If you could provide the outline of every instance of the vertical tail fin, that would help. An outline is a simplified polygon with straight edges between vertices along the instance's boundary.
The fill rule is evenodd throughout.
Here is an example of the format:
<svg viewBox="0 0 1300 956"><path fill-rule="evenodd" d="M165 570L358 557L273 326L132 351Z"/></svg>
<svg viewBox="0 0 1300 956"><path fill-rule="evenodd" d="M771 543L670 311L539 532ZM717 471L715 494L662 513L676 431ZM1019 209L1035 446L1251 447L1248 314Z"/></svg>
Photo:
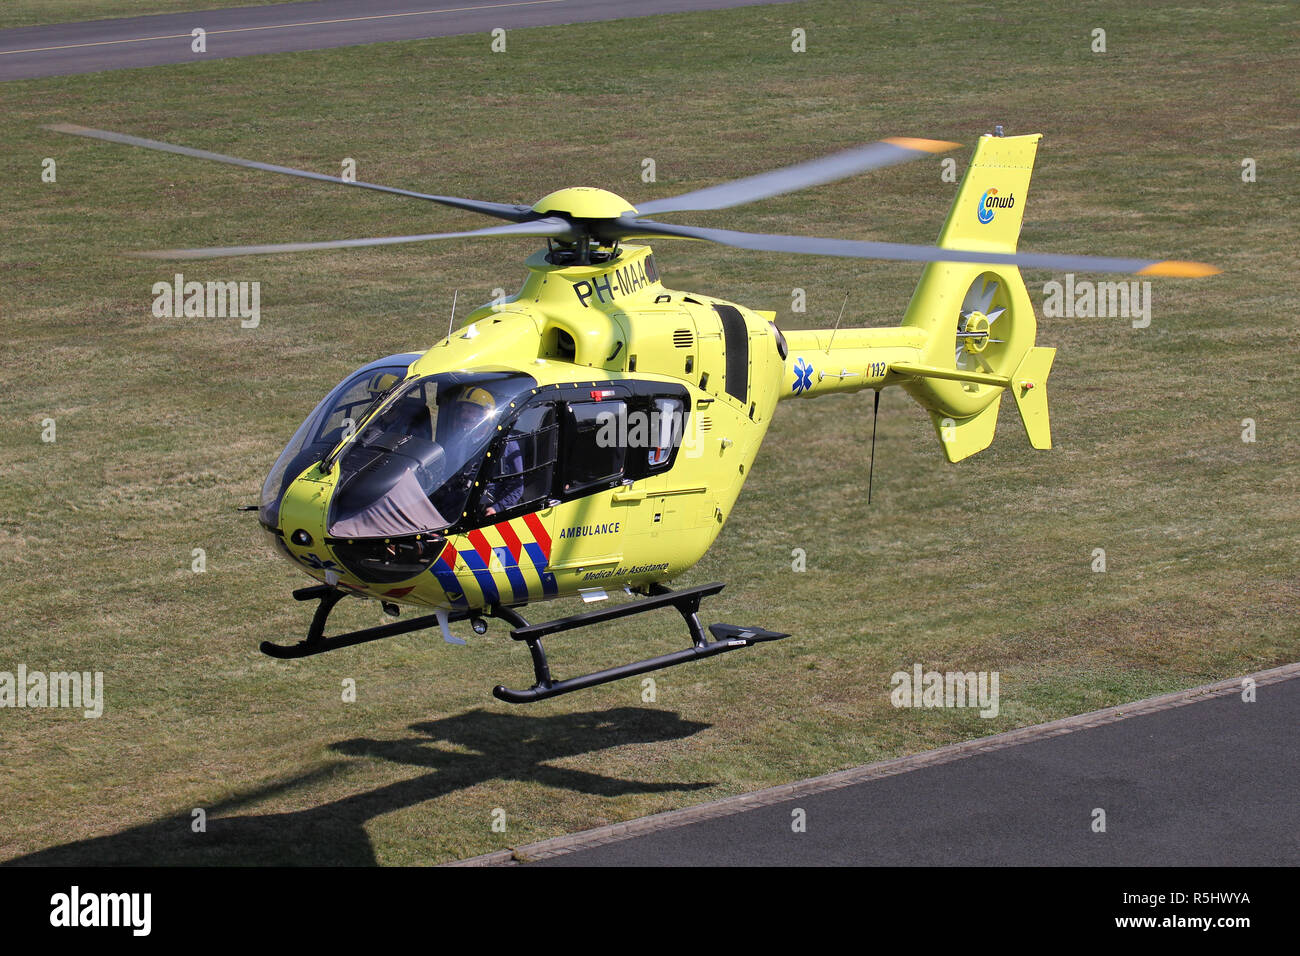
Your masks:
<svg viewBox="0 0 1300 956"><path fill-rule="evenodd" d="M894 369L907 377L902 386L929 411L947 458L954 462L985 449L993 439L1002 390L1011 390L1034 448L1051 447L1045 383L1055 350L1035 348L1036 324L1034 310L1018 268L1008 266L939 262L927 264L902 323L928 333L922 362ZM940 247L995 252L1015 252L1040 134L1009 137L981 136L938 241Z"/></svg>
<svg viewBox="0 0 1300 956"><path fill-rule="evenodd" d="M985 251L1014 252L1017 247L1030 180L1041 133L1011 137L982 136L959 188L957 197L938 239L939 247L974 249Z"/></svg>

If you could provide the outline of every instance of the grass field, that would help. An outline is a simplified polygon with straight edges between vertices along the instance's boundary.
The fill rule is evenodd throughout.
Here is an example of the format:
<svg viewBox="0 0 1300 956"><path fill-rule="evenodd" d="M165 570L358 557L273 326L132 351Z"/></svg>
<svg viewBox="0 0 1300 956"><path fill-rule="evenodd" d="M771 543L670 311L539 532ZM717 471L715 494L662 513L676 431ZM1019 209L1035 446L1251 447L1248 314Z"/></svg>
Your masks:
<svg viewBox="0 0 1300 956"><path fill-rule="evenodd" d="M0 250L4 427L0 432L1 669L104 671L107 703L98 721L63 710L0 710L0 859L71 863L303 862L409 864L445 861L1052 719L1298 659L1295 303L1300 297L1293 253L1300 211L1295 6L1283 2L1204 5L1103 3L1029 11L1020 3L893 6L821 1L510 33L506 54L471 36L0 84L5 228ZM1055 449L1032 452L1008 403L993 448L957 466L946 465L924 413L895 389L883 394L872 506L865 504L869 396L784 404L716 548L681 583L730 582L705 617L792 631L785 642L664 672L653 704L632 680L521 709L491 699L493 683L524 684L528 654L498 626L463 649L411 635L300 662L275 662L256 652L261 639L299 637L310 614L287 594L308 581L267 550L244 513L281 446L324 391L365 360L431 344L444 334L454 288L462 305L517 286L532 242L514 240L173 264L122 258L120 250L443 231L486 224L448 209L46 133L40 125L62 120L327 172L354 157L359 179L454 195L530 202L560 185L600 184L636 203L896 134L972 142L994 124L1043 134L1021 248L1208 260L1226 271L1210 280L1155 280L1150 328L1121 319L1040 319L1040 343L1059 347L1051 382ZM830 327L847 291L846 325L896 324L920 272L912 266L772 256L666 241L655 246L666 284L777 310L783 327ZM743 229L931 243L955 193L935 159L685 222ZM236 320L153 318L151 286L179 270L189 278L261 281L261 327L242 330ZM1002 712L893 709L889 675L918 661L928 668L999 671ZM682 638L668 618L551 641L552 664L561 675L674 649ZM349 601L340 625L378 623L378 608ZM792 288L807 289L809 313L790 314ZM1025 273L1035 303L1052 274ZM808 53L790 52L793 28L807 30ZM1108 53L1090 52L1093 28L1106 29ZM642 159L656 159L658 183L641 182ZM40 181L43 158L57 160L57 183ZM191 573L193 548L206 549L207 572ZM1257 161L1258 182L1241 182L1245 157ZM207 833L192 832L193 809L206 809ZM807 551L807 572L791 571L794 548ZM1094 548L1106 549L1106 573L1091 571ZM357 681L356 703L340 700L345 678ZM56 420L57 441L40 440L44 419ZM1241 441L1244 418L1256 422L1257 442Z"/></svg>

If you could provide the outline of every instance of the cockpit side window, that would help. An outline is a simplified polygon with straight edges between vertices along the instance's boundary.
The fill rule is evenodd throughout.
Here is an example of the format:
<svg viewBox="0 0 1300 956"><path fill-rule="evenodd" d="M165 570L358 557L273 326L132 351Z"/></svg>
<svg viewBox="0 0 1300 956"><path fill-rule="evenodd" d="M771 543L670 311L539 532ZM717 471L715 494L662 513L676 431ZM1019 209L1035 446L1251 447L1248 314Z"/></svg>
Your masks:
<svg viewBox="0 0 1300 956"><path fill-rule="evenodd" d="M547 403L529 406L523 410L492 449L480 482L481 488L478 504L479 514L483 517L501 518L534 510L545 506L553 491L554 474L559 444L559 426L555 405Z"/></svg>

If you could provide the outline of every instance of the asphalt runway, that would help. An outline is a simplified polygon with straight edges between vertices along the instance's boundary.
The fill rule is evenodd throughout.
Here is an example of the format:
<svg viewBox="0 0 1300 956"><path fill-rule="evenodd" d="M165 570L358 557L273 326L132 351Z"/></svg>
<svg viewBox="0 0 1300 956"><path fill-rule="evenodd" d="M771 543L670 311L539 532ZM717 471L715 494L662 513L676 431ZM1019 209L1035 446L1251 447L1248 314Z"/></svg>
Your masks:
<svg viewBox="0 0 1300 956"><path fill-rule="evenodd" d="M488 35L494 28L513 29L785 2L780 0L322 0L189 13L160 15L0 30L0 80L53 76L262 54L323 49L379 42L478 33ZM206 53L192 52L192 31L198 27L206 31Z"/></svg>
<svg viewBox="0 0 1300 956"><path fill-rule="evenodd" d="M831 774L833 787L744 808L744 797L718 803L721 813L695 807L630 824L644 831L628 837L615 827L575 835L468 862L571 866L981 865L1230 866L1300 865L1300 668L1294 665L1258 676L1257 701L1243 702L1239 681L1219 685L1219 695L1177 695L1047 725L958 746L948 758L915 758L918 769L886 768L888 774L846 785ZM795 809L805 814L806 832L793 831ZM1105 810L1105 832L1094 832L1097 808Z"/></svg>

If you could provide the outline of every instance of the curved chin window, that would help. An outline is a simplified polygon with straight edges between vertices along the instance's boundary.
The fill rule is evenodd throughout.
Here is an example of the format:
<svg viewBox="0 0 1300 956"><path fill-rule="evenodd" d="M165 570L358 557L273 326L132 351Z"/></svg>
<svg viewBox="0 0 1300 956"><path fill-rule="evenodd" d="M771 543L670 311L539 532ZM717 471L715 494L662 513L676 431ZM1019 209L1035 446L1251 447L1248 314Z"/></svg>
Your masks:
<svg viewBox="0 0 1300 956"><path fill-rule="evenodd" d="M334 542L331 546L333 552L348 570L364 581L375 584L391 584L411 579L425 572L445 547L445 540L437 535L418 539L414 538L344 542Z"/></svg>
<svg viewBox="0 0 1300 956"><path fill-rule="evenodd" d="M338 478L331 509L329 536L344 539L390 538L442 531L454 525L463 515L488 447L503 412L537 384L530 377L505 371L444 373L405 381L359 428L337 458Z"/></svg>

